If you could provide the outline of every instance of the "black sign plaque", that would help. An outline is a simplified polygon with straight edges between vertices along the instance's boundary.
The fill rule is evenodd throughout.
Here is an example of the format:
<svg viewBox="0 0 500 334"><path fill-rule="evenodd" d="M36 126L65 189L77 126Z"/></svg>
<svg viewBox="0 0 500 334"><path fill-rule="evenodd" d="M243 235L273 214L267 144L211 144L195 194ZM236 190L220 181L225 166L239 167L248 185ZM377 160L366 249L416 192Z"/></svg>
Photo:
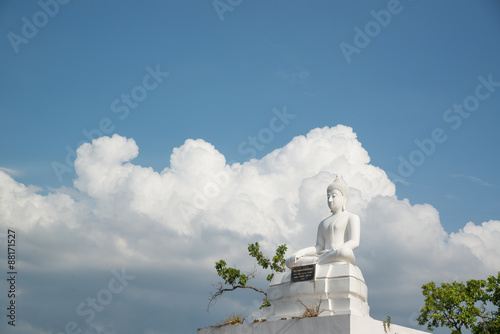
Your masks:
<svg viewBox="0 0 500 334"><path fill-rule="evenodd" d="M296 267L292 268L291 275L291 280L292 282L296 282L314 280L315 276L315 266L314 264L312 265L308 265Z"/></svg>

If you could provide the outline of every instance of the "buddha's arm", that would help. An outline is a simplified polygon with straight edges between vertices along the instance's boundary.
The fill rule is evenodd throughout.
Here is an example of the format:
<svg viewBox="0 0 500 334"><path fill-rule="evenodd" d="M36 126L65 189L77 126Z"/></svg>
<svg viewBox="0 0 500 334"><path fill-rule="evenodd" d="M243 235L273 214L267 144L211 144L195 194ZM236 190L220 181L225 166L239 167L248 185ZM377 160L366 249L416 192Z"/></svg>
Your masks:
<svg viewBox="0 0 500 334"><path fill-rule="evenodd" d="M294 254L293 257L296 260L304 256L317 254L324 250L324 233L322 224L320 223L318 227L317 237L317 241L316 246L313 246L301 249Z"/></svg>
<svg viewBox="0 0 500 334"><path fill-rule="evenodd" d="M349 248L353 250L359 247L360 241L360 220L358 216L353 214L349 218L347 226L348 232L346 235L347 239L345 240L344 244L340 245L339 248Z"/></svg>
<svg viewBox="0 0 500 334"><path fill-rule="evenodd" d="M317 240L314 253L318 254L321 252L325 250L325 235L324 226L323 222L321 222L318 227L317 236Z"/></svg>
<svg viewBox="0 0 500 334"><path fill-rule="evenodd" d="M312 246L299 250L295 255L295 256L297 259L306 255L311 255L316 254L316 247Z"/></svg>
<svg viewBox="0 0 500 334"><path fill-rule="evenodd" d="M316 250L316 247L312 246L312 247L305 248L298 251L286 260L286 266L290 268L295 265L295 264L298 260L299 259L307 255L310 255L315 254Z"/></svg>

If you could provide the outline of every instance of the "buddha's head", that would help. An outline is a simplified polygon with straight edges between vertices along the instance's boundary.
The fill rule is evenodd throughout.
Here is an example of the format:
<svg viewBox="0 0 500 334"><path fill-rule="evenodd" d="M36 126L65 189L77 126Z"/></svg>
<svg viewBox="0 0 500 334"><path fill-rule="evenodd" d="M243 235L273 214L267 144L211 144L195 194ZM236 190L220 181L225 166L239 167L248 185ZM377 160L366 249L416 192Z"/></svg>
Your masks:
<svg viewBox="0 0 500 334"><path fill-rule="evenodd" d="M349 188L340 175L337 175L333 183L330 184L327 189L327 197L328 205L332 213L334 213L346 211L348 199L349 199Z"/></svg>

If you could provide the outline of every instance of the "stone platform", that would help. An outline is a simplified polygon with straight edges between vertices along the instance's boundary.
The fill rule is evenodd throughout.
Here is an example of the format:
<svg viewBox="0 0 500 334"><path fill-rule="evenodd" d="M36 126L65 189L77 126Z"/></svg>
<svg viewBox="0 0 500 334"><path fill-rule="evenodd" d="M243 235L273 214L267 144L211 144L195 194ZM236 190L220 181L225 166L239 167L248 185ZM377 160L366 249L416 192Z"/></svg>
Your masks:
<svg viewBox="0 0 500 334"><path fill-rule="evenodd" d="M359 268L349 263L336 263L325 265L316 265L315 272L315 276L313 280L297 282L291 282L291 272L280 273L276 274L270 284L267 292L269 301L272 305L268 311L267 320L277 320L284 317L289 318L303 315L305 309L302 303L309 307L313 307L318 305L321 311L320 316L349 314L362 316L369 315L369 308L367 300L367 287L362 274Z"/></svg>
<svg viewBox="0 0 500 334"><path fill-rule="evenodd" d="M219 327L209 327L198 330L198 334L290 334L385 334L382 321L375 320L367 316L363 316L348 314L338 315L321 317L270 321ZM389 334L421 334L428 333L422 331L391 324Z"/></svg>
<svg viewBox="0 0 500 334"><path fill-rule="evenodd" d="M276 274L271 282L267 293L271 306L262 309L264 321L252 323L199 329L197 334L309 334L329 334L422 334L426 332L391 324L390 329L387 333L384 331L383 322L373 319L369 315L369 308L367 298L368 291L362 274L359 268L349 263L335 263L324 265L311 265L314 269L314 276L311 270L304 274L296 274L293 279L298 281L292 282L292 273L288 272ZM320 313L318 317L304 318L305 305L313 308L319 304ZM305 267L300 267L299 273L307 272Z"/></svg>

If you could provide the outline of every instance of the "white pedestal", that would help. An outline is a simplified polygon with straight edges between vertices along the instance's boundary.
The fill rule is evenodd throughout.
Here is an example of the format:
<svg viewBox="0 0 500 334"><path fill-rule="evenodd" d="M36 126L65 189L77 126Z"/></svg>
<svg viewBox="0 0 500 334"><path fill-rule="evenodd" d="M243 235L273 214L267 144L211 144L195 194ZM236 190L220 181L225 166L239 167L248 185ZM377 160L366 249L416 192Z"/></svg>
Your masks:
<svg viewBox="0 0 500 334"><path fill-rule="evenodd" d="M373 319L369 315L369 307L367 301L367 287L361 272L359 268L351 264L342 263L325 265L316 265L314 280L298 282L291 282L291 272L286 272L275 275L267 292L271 307L261 309L265 315L266 321L247 324L234 325L219 327L209 327L198 330L198 334L304 334L312 333L316 334L386 334L383 327L383 322ZM298 300L310 307L316 305L321 301L319 317L305 318L294 318L304 315L304 307ZM389 334L421 334L425 332L391 324Z"/></svg>
<svg viewBox="0 0 500 334"><path fill-rule="evenodd" d="M198 330L198 334L282 334L280 333L292 334L385 334L382 322L371 318L368 316L361 316L348 314L322 317L269 321L256 323L235 325L219 327L209 327ZM396 325L391 323L389 334L424 334L425 332Z"/></svg>
<svg viewBox="0 0 500 334"><path fill-rule="evenodd" d="M300 317L304 314L305 309L301 302L309 307L313 307L319 304L320 316L348 314L364 316L369 314L369 307L367 301L367 287L361 272L359 268L351 264L345 263L335 263L326 265L316 265L314 280L298 282L291 282L291 272L275 274L267 292L269 301L272 305L268 311L267 320L278 320L282 318Z"/></svg>

